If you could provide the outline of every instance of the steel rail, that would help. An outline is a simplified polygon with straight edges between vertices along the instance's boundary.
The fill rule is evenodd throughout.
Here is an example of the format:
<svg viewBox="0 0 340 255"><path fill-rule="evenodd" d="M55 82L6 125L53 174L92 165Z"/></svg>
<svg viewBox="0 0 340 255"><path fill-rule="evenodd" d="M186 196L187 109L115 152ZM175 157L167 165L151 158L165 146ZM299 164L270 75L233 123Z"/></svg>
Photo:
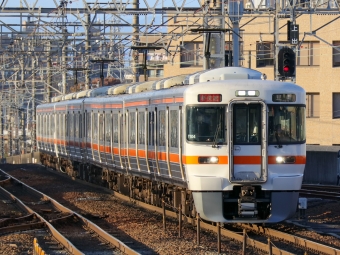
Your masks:
<svg viewBox="0 0 340 255"><path fill-rule="evenodd" d="M114 191L114 196L120 199L125 201L132 202L137 205L148 210L151 210L161 214L164 212L162 208L147 204L138 200L135 200ZM221 234L224 236L240 242L242 243L245 238L241 235L232 231L224 229L221 229ZM248 237L246 239L246 245L250 246L266 251L268 250L268 244L257 241ZM272 247L272 255L292 255L294 254L276 247ZM217 232L216 226L214 226L211 224L203 222L199 222L202 229L209 230L215 232ZM196 226L196 219L192 218L185 217L185 221L191 225ZM166 211L166 216L169 216L173 218L178 218L178 213L171 211Z"/></svg>
<svg viewBox="0 0 340 255"><path fill-rule="evenodd" d="M33 223L29 223L17 225L5 227L1 227L0 230L0 234L10 233L13 232L20 231L24 231L29 230L42 228L46 227L46 226L45 222L37 222Z"/></svg>
<svg viewBox="0 0 340 255"><path fill-rule="evenodd" d="M302 187L302 189L311 190L311 189L314 190L319 190L328 191L339 192L340 194L340 186L328 185L319 185L307 184L303 184Z"/></svg>
<svg viewBox="0 0 340 255"><path fill-rule="evenodd" d="M285 233L280 231L255 225L250 226L252 225L239 224L241 227L250 230L271 236L272 237L277 239L286 241L290 243L298 246L308 250L311 250L319 252L323 254L338 255L340 255L340 250L329 246L318 243L305 239Z"/></svg>
<svg viewBox="0 0 340 255"><path fill-rule="evenodd" d="M2 187L0 185L0 192L4 193L5 195L9 197L13 200L16 201L16 204L25 211L31 214L34 214L39 220L45 224L54 238L66 248L71 254L78 255L85 255L80 251L67 239L61 234L47 221L41 216L37 213L35 212L27 206L20 200L6 190ZM0 171L2 171L1 168Z"/></svg>
<svg viewBox="0 0 340 255"><path fill-rule="evenodd" d="M325 245L315 243L315 242L299 237L291 235L278 231L266 228L264 232L272 238L276 238L281 235L279 239L283 240L287 242L300 244L301 247L307 247L307 249L316 249L320 248L331 251L334 250L335 252L328 254L336 255L340 255L339 250L334 248L330 247L324 249ZM133 202L134 204L146 209L154 211L158 213L163 214L163 210L162 208L147 204L138 200L133 199L120 193L110 190L113 195L119 199L129 202ZM261 243L257 241L250 238L246 238L246 244L266 251L268 250L268 244ZM221 234L228 237L243 243L243 236L235 233L229 230L221 229ZM217 233L216 226L204 222L200 222L201 228L203 229L210 230ZM279 249L275 247L272 247L274 254L284 255L293 254L286 251ZM185 221L193 226L197 225L196 219L185 217ZM174 218L178 218L178 213L171 211L167 210L166 215ZM72 178L74 181L88 185L92 187L99 187L91 183L85 182L81 180ZM67 175L59 173L54 171L48 170L49 171L62 176L68 177ZM255 229L257 227L254 225ZM303 246L301 244L305 244Z"/></svg>
<svg viewBox="0 0 340 255"><path fill-rule="evenodd" d="M319 190L311 190L301 189L299 193L300 193L300 198L301 196L302 195L306 197L314 197L328 199L336 200L340 200L340 193L336 192L330 192Z"/></svg>
<svg viewBox="0 0 340 255"><path fill-rule="evenodd" d="M17 223L21 221L26 221L30 219L33 219L35 215L33 214L28 214L30 215L26 215L22 217L16 218L7 218L0 220L0 228L4 227L9 224Z"/></svg>
<svg viewBox="0 0 340 255"><path fill-rule="evenodd" d="M114 246L118 249L125 254L130 255L141 255L139 253L129 247L119 240L108 233L92 222L75 212L67 208L56 201L50 197L31 187L22 182L15 178L7 174L10 178L24 186L32 194L36 194L40 196L43 200L48 201L59 210L62 212L73 214L74 216L78 217L81 222L88 228L95 232L99 236L107 242ZM41 216L35 212L25 205L18 199L1 187L1 191L2 190L7 193L10 197L18 202L30 212L36 214L38 218L45 222L48 227L53 235L71 254L78 255L83 255L83 253L76 248L73 244L62 235L48 222ZM0 170L1 172L6 173L1 170Z"/></svg>

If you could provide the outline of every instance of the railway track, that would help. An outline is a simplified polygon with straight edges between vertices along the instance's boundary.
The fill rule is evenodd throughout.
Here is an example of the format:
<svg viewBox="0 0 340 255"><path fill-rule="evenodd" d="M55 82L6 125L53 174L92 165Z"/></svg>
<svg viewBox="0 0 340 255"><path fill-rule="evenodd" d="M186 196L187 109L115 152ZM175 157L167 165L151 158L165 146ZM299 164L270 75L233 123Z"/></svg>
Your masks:
<svg viewBox="0 0 340 255"><path fill-rule="evenodd" d="M238 229L234 231L226 228L228 226L223 226L219 229L213 224L204 222L191 218L187 218L183 216L183 225L190 225L197 227L197 221L202 229L209 230L216 233L220 231L222 237L225 237L245 244L248 251L251 247L266 253L270 249L271 249L272 254L280 254L284 255L293 254L303 254L306 252L309 254L340 254L340 251L336 248L321 244L315 241L310 241L303 238L278 231L268 228L264 228L256 226L241 226L247 231L246 235L242 235L242 230ZM134 206L141 207L161 214L163 213L162 208L157 207L146 204L137 200L134 200L121 194L113 192L116 197L129 203ZM178 220L180 215L176 212L167 210L166 215L167 221L171 217ZM76 179L76 182L92 186L94 184L87 183ZM63 178L67 177L66 175L58 173L57 175ZM48 171L54 174L57 173L54 171ZM251 253L254 254L262 254L260 253Z"/></svg>
<svg viewBox="0 0 340 255"><path fill-rule="evenodd" d="M47 228L55 240L46 242L41 245L45 252L53 252L54 249L61 250L70 254L90 254L92 253L104 255L113 254L140 254L100 228L96 225L75 212L70 210L48 196L32 188L13 177L11 177L0 182L0 193L2 197L6 197L9 204L13 203L16 207L20 208L22 214L27 214L23 217L13 219L9 218L5 219L0 222L0 233L5 233L22 230Z"/></svg>
<svg viewBox="0 0 340 255"><path fill-rule="evenodd" d="M307 197L319 198L336 200L340 200L340 187L338 186L320 185L304 184L306 185L302 185L302 187L300 191L300 196Z"/></svg>

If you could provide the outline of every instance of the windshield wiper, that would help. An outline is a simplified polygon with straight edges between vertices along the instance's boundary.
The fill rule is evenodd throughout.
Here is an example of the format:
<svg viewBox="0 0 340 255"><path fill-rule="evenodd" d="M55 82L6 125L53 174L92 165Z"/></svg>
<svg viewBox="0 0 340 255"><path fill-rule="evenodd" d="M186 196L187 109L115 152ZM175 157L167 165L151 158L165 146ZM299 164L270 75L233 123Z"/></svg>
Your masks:
<svg viewBox="0 0 340 255"><path fill-rule="evenodd" d="M217 144L217 141L218 135L221 128L221 123L219 123L215 132L213 143L212 148L218 148L220 147L218 146L223 144L222 142L218 142Z"/></svg>

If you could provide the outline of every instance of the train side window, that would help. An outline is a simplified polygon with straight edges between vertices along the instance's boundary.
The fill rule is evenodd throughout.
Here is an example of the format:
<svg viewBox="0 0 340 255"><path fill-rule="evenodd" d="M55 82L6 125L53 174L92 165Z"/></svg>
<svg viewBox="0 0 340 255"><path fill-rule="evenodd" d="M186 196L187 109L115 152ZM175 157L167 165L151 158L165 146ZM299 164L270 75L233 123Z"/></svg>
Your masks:
<svg viewBox="0 0 340 255"><path fill-rule="evenodd" d="M82 138L82 133L83 121L82 117L83 117L81 113L79 112L78 111L79 121L79 126L78 124L79 132L79 138Z"/></svg>
<svg viewBox="0 0 340 255"><path fill-rule="evenodd" d="M155 130L158 131L158 145L161 146L166 146L166 114L165 110L161 110L159 111L158 126L158 127L160 127Z"/></svg>
<svg viewBox="0 0 340 255"><path fill-rule="evenodd" d="M99 140L102 141L104 140L104 135L103 133L104 129L103 131L104 127L104 115L102 114L98 114L99 122L98 126L99 132Z"/></svg>
<svg viewBox="0 0 340 255"><path fill-rule="evenodd" d="M105 116L105 141L109 143L111 142L111 138L112 122L112 117L111 113L106 113Z"/></svg>
<svg viewBox="0 0 340 255"><path fill-rule="evenodd" d="M74 127L75 129L74 124L74 115L71 111L71 113L69 113L69 123L68 121L69 125L69 137L74 137Z"/></svg>
<svg viewBox="0 0 340 255"><path fill-rule="evenodd" d="M50 132L50 126L49 128L50 124L49 126L50 122L50 114L47 114L47 124L46 122L47 126L46 131L47 131L47 135L49 138Z"/></svg>
<svg viewBox="0 0 340 255"><path fill-rule="evenodd" d="M76 112L74 115L75 115L75 137L78 138L79 138L79 113Z"/></svg>
<svg viewBox="0 0 340 255"><path fill-rule="evenodd" d="M135 119L136 113L134 112L129 112L129 143L131 144L135 144L136 140L135 137L136 139L135 131L136 133L136 117Z"/></svg>
<svg viewBox="0 0 340 255"><path fill-rule="evenodd" d="M113 141L114 143L118 143L119 135L119 129L118 114L113 114Z"/></svg>
<svg viewBox="0 0 340 255"><path fill-rule="evenodd" d="M170 110L170 121L169 125L170 129L169 135L170 133L170 147L178 148L178 111L176 110Z"/></svg>
<svg viewBox="0 0 340 255"><path fill-rule="evenodd" d="M145 113L143 110L142 112L138 112L138 144L144 145L145 143Z"/></svg>
<svg viewBox="0 0 340 255"><path fill-rule="evenodd" d="M87 135L86 135L89 140L91 139L91 127L92 119L91 121L92 114L91 112L87 112Z"/></svg>
<svg viewBox="0 0 340 255"><path fill-rule="evenodd" d="M149 144L150 146L154 146L154 112L152 111L153 112L149 112L149 128L148 132Z"/></svg>
<svg viewBox="0 0 340 255"><path fill-rule="evenodd" d="M97 140L98 138L98 113L94 112L93 114L92 125L92 138L93 140Z"/></svg>
<svg viewBox="0 0 340 255"><path fill-rule="evenodd" d="M46 117L45 113L43 117L44 121L43 128L43 134L45 138L46 135Z"/></svg>
<svg viewBox="0 0 340 255"><path fill-rule="evenodd" d="M61 124L61 125L60 129L59 127L57 131L58 135L58 138L61 138L62 137L62 115L60 112L58 115L58 123Z"/></svg>
<svg viewBox="0 0 340 255"><path fill-rule="evenodd" d="M52 113L51 118L51 133L52 137L54 137L55 127L55 115L56 114Z"/></svg>
<svg viewBox="0 0 340 255"><path fill-rule="evenodd" d="M66 115L64 112L62 115L62 137L65 138L66 128Z"/></svg>
<svg viewBox="0 0 340 255"><path fill-rule="evenodd" d="M46 135L48 138L49 134L49 114L46 114Z"/></svg>

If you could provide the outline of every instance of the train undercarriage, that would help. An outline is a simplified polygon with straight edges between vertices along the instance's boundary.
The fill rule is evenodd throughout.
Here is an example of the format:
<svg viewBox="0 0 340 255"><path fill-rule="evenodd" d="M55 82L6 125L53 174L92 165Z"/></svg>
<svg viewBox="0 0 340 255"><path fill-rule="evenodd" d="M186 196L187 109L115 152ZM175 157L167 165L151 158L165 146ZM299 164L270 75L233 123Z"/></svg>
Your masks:
<svg viewBox="0 0 340 255"><path fill-rule="evenodd" d="M59 158L45 153L40 153L41 162L44 166L55 169L64 173L73 178L79 179L98 185L102 186L114 191L151 205L162 207L162 200L168 208L172 208L176 210L181 207L182 214L192 217L196 217L196 212L192 195L192 193L185 188L162 182L155 181L140 177L128 175L114 171L91 164L83 164L83 163L63 158Z"/></svg>

